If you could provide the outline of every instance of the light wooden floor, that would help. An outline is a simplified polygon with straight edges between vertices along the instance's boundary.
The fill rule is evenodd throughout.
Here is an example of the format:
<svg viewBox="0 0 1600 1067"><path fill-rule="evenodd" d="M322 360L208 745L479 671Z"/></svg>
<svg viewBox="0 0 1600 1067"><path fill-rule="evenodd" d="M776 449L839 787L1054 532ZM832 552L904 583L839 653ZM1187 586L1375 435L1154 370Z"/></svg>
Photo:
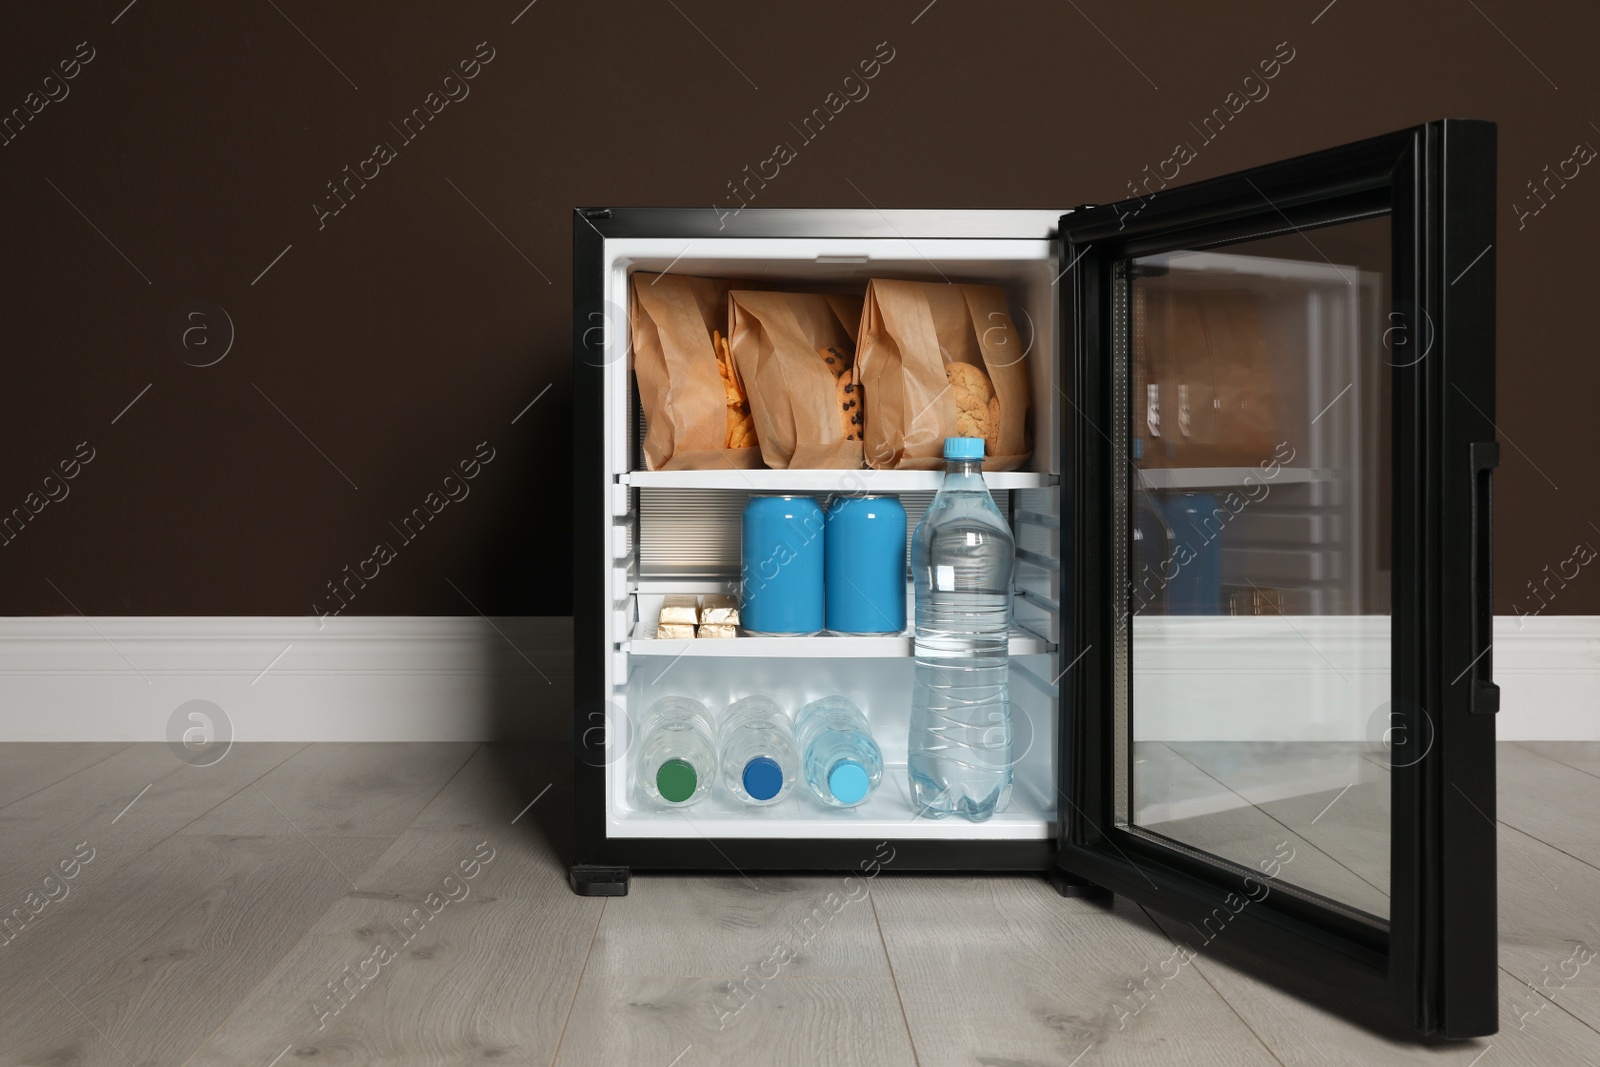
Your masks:
<svg viewBox="0 0 1600 1067"><path fill-rule="evenodd" d="M511 1063L667 1067L738 1063L828 1065L1363 1064L1424 1062L1487 1067L1600 1063L1600 959L1563 979L1600 939L1600 743L1500 745L1501 1033L1474 1043L1417 1042L1381 1021L1333 1011L1316 988L1280 985L1231 960L1219 939L1132 1015L1129 982L1159 972L1184 932L1120 900L1111 911L1059 897L1039 878L881 875L868 884L839 877L637 876L626 899L576 899L564 883L570 778L562 752L453 744L238 745L213 768L187 768L161 744L0 744L0 910L39 911L0 946L0 1064L246 1065ZM1322 807L1305 798L1274 816L1289 823ZM1373 884L1371 873L1353 869L1351 885Z"/></svg>

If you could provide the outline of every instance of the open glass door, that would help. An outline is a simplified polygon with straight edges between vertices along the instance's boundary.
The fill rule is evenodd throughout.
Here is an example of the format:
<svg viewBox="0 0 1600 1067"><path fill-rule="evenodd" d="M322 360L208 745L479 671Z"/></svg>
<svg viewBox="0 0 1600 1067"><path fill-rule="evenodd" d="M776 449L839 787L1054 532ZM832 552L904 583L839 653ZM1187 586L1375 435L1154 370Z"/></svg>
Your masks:
<svg viewBox="0 0 1600 1067"><path fill-rule="evenodd" d="M1070 694L1062 754L1061 866L1189 925L1193 952L1218 939L1277 961L1427 1031L1468 1038L1496 1030L1495 822L1488 472L1494 465L1494 126L1449 120L1185 187L1168 187L1151 171L1139 197L1063 217L1062 319L1076 342L1064 436L1072 494Z"/></svg>

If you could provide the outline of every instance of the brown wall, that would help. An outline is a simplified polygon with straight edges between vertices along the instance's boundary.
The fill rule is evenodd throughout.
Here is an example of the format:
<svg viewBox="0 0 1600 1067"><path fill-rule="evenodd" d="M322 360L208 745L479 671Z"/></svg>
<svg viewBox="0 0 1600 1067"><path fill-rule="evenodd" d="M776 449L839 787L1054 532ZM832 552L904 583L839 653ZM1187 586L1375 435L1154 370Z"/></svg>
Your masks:
<svg viewBox="0 0 1600 1067"><path fill-rule="evenodd" d="M1587 167L1521 227L1512 206L1527 182L1600 137L1600 79L1591 56L1600 10L1586 4L1310 2L1185 5L903 3L807 5L781 11L722 0L587 4L526 0L450 3L108 3L8 6L0 36L0 114L64 87L0 152L4 216L0 297L0 515L47 488L59 495L0 550L0 614L304 614L336 606L325 587L387 540L400 551L348 608L349 613L408 614L567 613L570 208L587 205L712 205L832 90L885 40L894 60L761 194L762 206L1040 207L1115 200L1285 40L1295 58L1183 172L1194 180L1451 114L1500 122L1499 407L1505 462L1497 482L1497 611L1537 608L1524 585L1600 536L1600 486L1583 442L1600 390L1590 327L1600 168ZM494 456L411 544L390 530L485 440ZM392 128L483 41L494 58L409 144ZM318 221L328 182L367 158L380 140L397 153L338 215ZM1549 613L1600 613L1600 574L1585 570L1550 602ZM209 303L187 350L169 335L193 301ZM94 458L65 484L44 479L83 442ZM94 57L65 83L43 81L86 40ZM233 348L212 367L226 331L217 306L232 320Z"/></svg>

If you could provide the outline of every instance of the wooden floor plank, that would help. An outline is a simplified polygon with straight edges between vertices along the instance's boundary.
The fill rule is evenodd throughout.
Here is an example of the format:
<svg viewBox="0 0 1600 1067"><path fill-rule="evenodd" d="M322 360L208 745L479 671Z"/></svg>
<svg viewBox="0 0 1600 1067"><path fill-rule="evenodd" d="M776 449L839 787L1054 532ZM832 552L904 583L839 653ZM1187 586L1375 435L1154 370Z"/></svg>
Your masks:
<svg viewBox="0 0 1600 1067"><path fill-rule="evenodd" d="M1552 1006L1519 1030L1516 1002L1505 994L1510 978L1503 971L1499 1034L1466 1042L1419 1038L1409 1028L1339 998L1299 976L1233 954L1223 947L1198 954L1193 965L1284 1065L1335 1065L1339 1067L1414 1064L1499 1064L1544 1067L1553 1064L1592 1064L1600 1035ZM1174 921L1157 915L1157 923L1173 937L1181 937L1181 929Z"/></svg>
<svg viewBox="0 0 1600 1067"><path fill-rule="evenodd" d="M551 1063L604 901L574 896L550 861L524 836L502 829L485 837L482 831L406 830L360 879L361 890L346 892L322 914L191 1061L193 1067L266 1063L287 1048L286 1063L405 1064L411 1067L476 1062L503 1057L505 1062Z"/></svg>
<svg viewBox="0 0 1600 1067"><path fill-rule="evenodd" d="M0 911L18 921L12 910L23 905L30 918L17 929L6 927L0 934L21 941L54 924L78 922L74 916L84 901L121 892L119 881L124 867L305 746L294 744L256 743L235 746L223 761L208 767L192 767L176 761L163 745L137 746L102 763L108 780L104 786L72 776L9 807L17 814L26 809L34 821L0 819L0 847L17 862L0 877ZM63 878L62 863L70 863L81 847L91 859L72 865L73 878ZM11 952L15 947L7 943L0 951ZM53 894L60 899L41 906Z"/></svg>
<svg viewBox="0 0 1600 1067"><path fill-rule="evenodd" d="M301 833L312 836L394 836L403 830L461 768L477 747L475 743L321 743L312 745L183 831L199 835Z"/></svg>
<svg viewBox="0 0 1600 1067"><path fill-rule="evenodd" d="M1382 781L1366 781L1345 791L1341 787L1256 805L1236 795L1239 806L1186 818L1163 822L1142 822L1145 828L1258 871L1281 855L1293 857L1281 865L1279 878L1378 916L1388 915L1386 850L1374 861L1371 842L1354 833L1372 822L1372 833L1387 846L1387 775L1361 760L1353 759ZM1183 758L1178 757L1155 764L1177 795L1195 797L1224 787ZM1356 851L1373 877L1364 877L1347 862ZM1353 832L1340 833L1335 827L1336 820L1352 821ZM1373 794L1360 806L1349 803L1352 795ZM1383 807L1381 820L1368 809ZM1205 782L1183 783L1186 778L1205 778ZM1374 862L1383 864L1381 874L1374 869ZM1284 844L1294 851L1280 852Z"/></svg>
<svg viewBox="0 0 1600 1067"><path fill-rule="evenodd" d="M1517 744L1497 747L1497 819L1595 867L1600 867L1600 819L1594 816L1600 809L1600 778L1545 757Z"/></svg>
<svg viewBox="0 0 1600 1067"><path fill-rule="evenodd" d="M1212 742L1172 742L1167 746L1251 803L1264 804L1294 796L1336 790L1351 782L1374 780L1383 769L1370 763L1367 757L1378 755L1366 743L1323 741L1301 742Z"/></svg>
<svg viewBox="0 0 1600 1067"><path fill-rule="evenodd" d="M28 742L0 744L0 806L7 805L33 792L103 761L128 747L129 742Z"/></svg>
<svg viewBox="0 0 1600 1067"><path fill-rule="evenodd" d="M516 820L519 825L536 821L545 803L571 794L571 748L564 745L480 745L446 787L430 800L406 826L411 829L503 828Z"/></svg>
<svg viewBox="0 0 1600 1067"><path fill-rule="evenodd" d="M1352 1013L1331 1011L1325 993L1274 970L1237 960L1203 960L1200 967L1285 1063L1387 1063L1427 1062L1431 1059L1469 1060L1493 1044L1482 1063L1588 1063L1575 1056L1586 1040L1600 1050L1600 956L1585 965L1589 950L1600 950L1600 871L1511 827L1500 826L1498 855L1500 992L1502 1009L1500 1035L1464 1045L1416 1042L1408 1030L1356 1012L1370 1023L1366 1030L1351 1022ZM1157 922L1176 937L1182 928L1158 915ZM1287 982L1292 992L1283 992L1275 982Z"/></svg>
<svg viewBox="0 0 1600 1067"><path fill-rule="evenodd" d="M1134 745L1134 761L1132 765L1134 822L1146 826L1238 807L1245 803L1244 799L1211 776L1168 744L1159 742L1139 742Z"/></svg>
<svg viewBox="0 0 1600 1067"><path fill-rule="evenodd" d="M485 745L434 795L352 890L326 911L195 1057L193 1065L265 1064L287 1049L282 1063L400 1063L419 1066L504 1060L550 1064L605 902L573 895L566 883L565 860L551 849L537 819L570 822L570 782L564 778L514 823L527 801L524 768L549 785L552 766L571 757L564 745L497 750ZM390 748L390 758L409 758L401 748Z"/></svg>
<svg viewBox="0 0 1600 1067"><path fill-rule="evenodd" d="M1524 741L1516 743L1519 747L1600 778L1600 741Z"/></svg>
<svg viewBox="0 0 1600 1067"><path fill-rule="evenodd" d="M1600 1061L1600 957L1580 964L1600 943L1600 779L1586 769L1586 749L1501 744L1499 843L1502 1034L1471 1044L1424 1042L1293 977L1235 957L1222 939L1164 982L1161 973L1183 931L1121 903L1111 912L1057 896L1039 879L882 875L863 889L839 876L636 876L630 896L605 902L573 897L563 880L573 800L566 747L323 745L238 745L214 768L182 767L161 744L82 752L30 745L32 757L0 745L0 767L26 768L41 785L0 806L0 856L17 864L0 878L0 899L18 903L81 842L96 851L61 898L0 945L0 1063L180 1063L199 1046L194 1064L383 1063L558 1062L782 1062L907 1063L936 1064L1283 1063L1559 1063ZM1286 753L1229 766L1217 747L1140 750L1182 802L1223 788L1256 799L1263 848L1287 829L1302 861L1326 862L1360 883L1384 877L1377 827L1386 801L1367 781L1349 790L1268 796ZM496 857L463 882L459 865L486 841ZM369 981L357 973L380 943L395 953ZM460 892L467 895L430 913L428 893Z"/></svg>
<svg viewBox="0 0 1600 1067"><path fill-rule="evenodd" d="M634 875L629 895L608 908L599 929L587 973L595 975L673 975L707 977L736 975L758 967L782 948L796 955L783 971L798 977L888 977L888 965L875 925L865 880L837 875L794 877L757 873L750 876Z"/></svg>
<svg viewBox="0 0 1600 1067"><path fill-rule="evenodd" d="M1390 823L1391 790L1387 772L1378 772L1378 779L1354 783L1348 788L1290 798L1262 805L1261 810L1294 833L1294 840L1309 843L1371 888L1361 893L1333 893L1318 879L1309 885L1292 871L1282 876L1294 883L1310 888L1381 919L1388 919L1391 882Z"/></svg>
<svg viewBox="0 0 1600 1067"><path fill-rule="evenodd" d="M888 978L805 978L782 974L770 980L746 979L746 986L712 978L602 976L589 975L582 979L556 1067L615 1067L620 1064L671 1067L710 1064L759 1064L765 1067L911 1067L915 1063L893 984Z"/></svg>
<svg viewBox="0 0 1600 1067"><path fill-rule="evenodd" d="M1551 1013L1534 994L1555 1002L1597 1032L1595 1041L1600 1048L1600 871L1511 827L1502 826L1499 838L1499 959L1506 976L1501 982L1502 997L1515 1002L1514 1012L1520 1021L1530 1012L1542 1017Z"/></svg>
<svg viewBox="0 0 1600 1067"><path fill-rule="evenodd" d="M69 921L33 931L6 947L8 964L30 980L7 984L5 1040L0 1064L182 1063L217 1028L292 944L348 889L305 840L283 836L235 837L175 834L127 865L111 883L84 893ZM383 839L327 839L358 872L388 844Z"/></svg>
<svg viewBox="0 0 1600 1067"><path fill-rule="evenodd" d="M1119 899L1111 912L1080 900L1062 899L1040 879L1023 877L883 876L872 882L872 894L921 1067L972 1065L1214 1064L1235 1067L1276 1063L1255 1037L1205 981L1173 958L1175 946L1136 908Z"/></svg>
<svg viewBox="0 0 1600 1067"><path fill-rule="evenodd" d="M240 745L212 767L194 767L182 762L162 742L129 745L102 761L64 777L0 809L0 871L60 850L60 842L85 825L120 825L131 818L147 816L139 807L154 799L182 796L189 805L208 800L203 807L185 807L189 817L168 829L169 834L247 784L254 777L304 746L277 745L252 749L247 757ZM36 746L4 745L0 749Z"/></svg>

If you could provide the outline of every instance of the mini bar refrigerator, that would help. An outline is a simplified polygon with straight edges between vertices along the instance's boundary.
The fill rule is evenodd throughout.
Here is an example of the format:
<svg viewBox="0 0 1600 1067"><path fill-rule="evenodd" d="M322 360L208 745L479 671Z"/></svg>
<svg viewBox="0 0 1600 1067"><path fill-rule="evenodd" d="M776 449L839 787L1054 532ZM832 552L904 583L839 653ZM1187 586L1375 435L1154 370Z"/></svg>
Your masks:
<svg viewBox="0 0 1600 1067"><path fill-rule="evenodd" d="M1168 184L1150 171L1129 200L1068 210L579 209L574 216L574 543L576 832L570 879L577 893L622 895L633 870L1042 872L1065 893L1113 891L1392 1014L1423 1032L1463 1038L1496 1030L1495 776L1490 587L1490 472L1499 457L1494 433L1495 126L1449 119L1191 185ZM985 822L917 817L904 773L913 664L911 636L656 640L656 615L666 594L738 592L741 509L753 493L895 493L914 526L943 477L928 470L649 470L642 459L643 415L631 366L628 286L635 271L744 279L761 288L852 288L878 277L1001 285L1030 362L1033 456L1023 469L985 475L1017 541L1010 679L1015 785L1008 808ZM719 790L689 809L654 810L631 789L637 720L658 696L693 695L714 712L757 691L793 710L828 693L847 693L865 710L886 762L883 786L859 809L829 810L797 792L773 808L744 809Z"/></svg>

